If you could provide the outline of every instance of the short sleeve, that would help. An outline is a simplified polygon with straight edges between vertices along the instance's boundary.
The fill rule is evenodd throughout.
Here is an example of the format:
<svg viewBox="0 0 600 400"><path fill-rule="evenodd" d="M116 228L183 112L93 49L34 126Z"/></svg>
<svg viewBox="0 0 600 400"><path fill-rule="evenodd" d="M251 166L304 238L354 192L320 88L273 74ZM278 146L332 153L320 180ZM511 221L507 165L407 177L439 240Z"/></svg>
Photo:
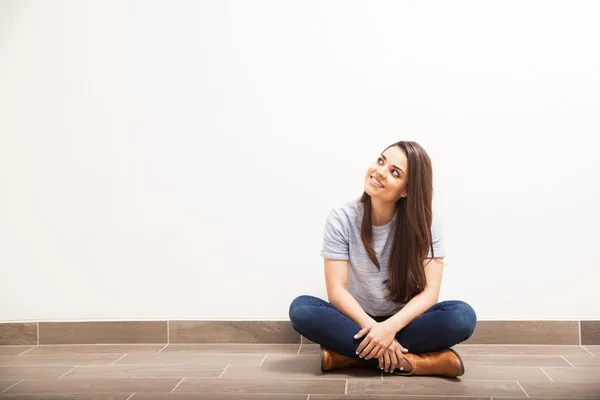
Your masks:
<svg viewBox="0 0 600 400"><path fill-rule="evenodd" d="M440 219L435 217L435 213L434 216L431 230L432 234L432 238L434 251L434 255L436 258L441 257L445 257L445 253L443 233L443 228ZM432 258L431 249L429 249L427 258Z"/></svg>
<svg viewBox="0 0 600 400"><path fill-rule="evenodd" d="M339 209L332 209L327 217L324 230L323 243L321 254L322 257L327 259L342 260L349 260L349 228L344 215Z"/></svg>

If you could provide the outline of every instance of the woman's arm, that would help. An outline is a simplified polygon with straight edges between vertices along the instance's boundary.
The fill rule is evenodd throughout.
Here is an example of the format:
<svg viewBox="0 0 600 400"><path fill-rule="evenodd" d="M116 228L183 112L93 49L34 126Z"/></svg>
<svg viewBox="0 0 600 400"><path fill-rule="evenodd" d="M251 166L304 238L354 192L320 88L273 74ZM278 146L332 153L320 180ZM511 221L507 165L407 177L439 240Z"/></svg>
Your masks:
<svg viewBox="0 0 600 400"><path fill-rule="evenodd" d="M340 311L360 326L361 329L378 323L366 313L352 295L348 291L348 270L349 268L347 260L340 260L324 259L326 285L329 302Z"/></svg>

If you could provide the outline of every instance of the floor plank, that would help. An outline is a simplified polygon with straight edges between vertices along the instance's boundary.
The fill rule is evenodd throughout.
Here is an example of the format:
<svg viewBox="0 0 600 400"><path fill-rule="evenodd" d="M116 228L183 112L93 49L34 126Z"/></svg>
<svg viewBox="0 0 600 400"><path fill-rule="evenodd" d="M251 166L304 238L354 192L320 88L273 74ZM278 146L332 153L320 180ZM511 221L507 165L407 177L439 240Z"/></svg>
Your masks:
<svg viewBox="0 0 600 400"><path fill-rule="evenodd" d="M182 380L178 378L172 378L124 379L101 378L95 378L91 379L84 379L26 380L9 389L4 393L8 394L19 393L23 394L34 393L55 393L59 394L74 393L101 393L105 392L118 393L129 392L130 394L134 392L170 392Z"/></svg>
<svg viewBox="0 0 600 400"><path fill-rule="evenodd" d="M516 381L461 381L436 377L403 377L397 376L398 379L367 380L361 379L352 379L348 381L347 394L351 394L364 395L368 394L387 395L423 395L434 396L438 395L451 396L491 396L514 397L527 397Z"/></svg>
<svg viewBox="0 0 600 400"><path fill-rule="evenodd" d="M36 366L59 365L68 365L72 366L81 365L109 365L119 359L120 355L115 354L105 355L83 355L61 354L45 354L31 355L27 353L23 355L11 356L0 356L0 366Z"/></svg>
<svg viewBox="0 0 600 400"><path fill-rule="evenodd" d="M115 364L134 364L157 365L183 365L187 364L208 365L226 365L230 364L243 365L259 365L267 354L212 354L166 353L162 353L156 354L128 354L124 357L118 360Z"/></svg>
<svg viewBox="0 0 600 400"><path fill-rule="evenodd" d="M585 368L587 367L567 368L556 368L548 367L543 369L553 381L558 382L600 382L600 367L593 367Z"/></svg>
<svg viewBox="0 0 600 400"><path fill-rule="evenodd" d="M75 367L69 366L4 366L0 366L0 377L4 378L25 379L57 379L72 370Z"/></svg>
<svg viewBox="0 0 600 400"><path fill-rule="evenodd" d="M161 354L169 353L204 354L265 354L269 353L276 354L297 354L300 344L219 344L170 344L161 351Z"/></svg>
<svg viewBox="0 0 600 400"><path fill-rule="evenodd" d="M77 368L62 378L63 379L104 377L102 378L180 378L189 377L218 378L228 365L116 365L101 367L82 366Z"/></svg>
<svg viewBox="0 0 600 400"><path fill-rule="evenodd" d="M19 345L15 346L0 346L0 356L9 355L18 355L33 348L34 346L22 345Z"/></svg>
<svg viewBox="0 0 600 400"><path fill-rule="evenodd" d="M303 394L285 394L281 393L273 394L257 393L259 394L237 393L233 394L229 393L225 394L219 394L213 393L209 394L193 393L172 393L168 394L136 393L134 397L130 400L160 400L164 399L173 400L194 400L199 399L222 400L306 400L308 396Z"/></svg>
<svg viewBox="0 0 600 400"><path fill-rule="evenodd" d="M118 354L120 355L128 353L156 353L166 346L161 344L157 345L151 344L149 345L41 345L27 353L32 355L41 354Z"/></svg>
<svg viewBox="0 0 600 400"><path fill-rule="evenodd" d="M459 345L452 347L461 355L526 355L530 356L537 355L552 355L563 356L574 355L578 356L585 355L590 355L587 351L578 345L466 345Z"/></svg>
<svg viewBox="0 0 600 400"><path fill-rule="evenodd" d="M600 396L600 382L587 382L583 383L579 382L552 382L548 383L536 382L522 382L521 385L530 397L556 397L579 398L599 400Z"/></svg>
<svg viewBox="0 0 600 400"><path fill-rule="evenodd" d="M189 378L191 379L184 379L174 392L225 393L233 394L242 393L272 393L295 394L344 394L346 383L345 379L334 380L312 379L207 379Z"/></svg>
<svg viewBox="0 0 600 400"><path fill-rule="evenodd" d="M55 393L37 393L15 394L0 394L0 400L127 400L132 398L133 393L130 393L94 393L90 394L76 393L63 393L59 394ZM163 393L162 396L167 395Z"/></svg>
<svg viewBox="0 0 600 400"><path fill-rule="evenodd" d="M532 355L528 356L524 355L460 355L465 365L465 368L470 368L486 366L506 366L523 367L527 366L542 367L567 367L571 365L562 357L557 355Z"/></svg>

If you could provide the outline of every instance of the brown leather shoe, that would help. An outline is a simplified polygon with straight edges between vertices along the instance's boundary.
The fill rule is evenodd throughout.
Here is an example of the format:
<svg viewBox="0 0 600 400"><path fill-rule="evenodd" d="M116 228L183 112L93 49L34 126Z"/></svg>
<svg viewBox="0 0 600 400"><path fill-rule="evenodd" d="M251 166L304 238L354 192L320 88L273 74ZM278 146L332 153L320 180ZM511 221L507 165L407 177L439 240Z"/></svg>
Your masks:
<svg viewBox="0 0 600 400"><path fill-rule="evenodd" d="M415 375L430 375L450 377L457 377L464 374L464 365L461 358L455 350L451 349L446 349L441 351L415 354L411 353L404 354L405 359L411 364L412 368L411 372L394 372L394 374L406 376Z"/></svg>
<svg viewBox="0 0 600 400"><path fill-rule="evenodd" d="M329 349L322 346L320 346L321 368L323 372L329 371L334 369L347 368L368 368L378 364L378 360L374 359L375 363L371 360L356 359L344 356Z"/></svg>

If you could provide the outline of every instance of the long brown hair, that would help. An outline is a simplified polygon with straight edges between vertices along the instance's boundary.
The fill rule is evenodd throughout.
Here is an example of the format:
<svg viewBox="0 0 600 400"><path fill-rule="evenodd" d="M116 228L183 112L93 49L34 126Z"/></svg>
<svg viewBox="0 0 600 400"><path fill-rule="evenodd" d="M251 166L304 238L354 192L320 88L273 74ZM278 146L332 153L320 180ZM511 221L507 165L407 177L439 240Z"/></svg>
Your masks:
<svg viewBox="0 0 600 400"><path fill-rule="evenodd" d="M392 247L388 268L389 272L389 279L385 282L389 289L386 299L399 303L407 302L413 297L423 291L426 285L426 279L423 263L430 248L433 259L434 253L431 231L432 215L433 182L431 160L423 148L415 142L407 141L401 141L386 147L398 146L404 151L408 162L407 196L397 201L395 227L393 232ZM380 269L381 268L372 244L372 220L371 197L364 191L360 200L364 210L361 228L361 237L368 255L372 262Z"/></svg>

